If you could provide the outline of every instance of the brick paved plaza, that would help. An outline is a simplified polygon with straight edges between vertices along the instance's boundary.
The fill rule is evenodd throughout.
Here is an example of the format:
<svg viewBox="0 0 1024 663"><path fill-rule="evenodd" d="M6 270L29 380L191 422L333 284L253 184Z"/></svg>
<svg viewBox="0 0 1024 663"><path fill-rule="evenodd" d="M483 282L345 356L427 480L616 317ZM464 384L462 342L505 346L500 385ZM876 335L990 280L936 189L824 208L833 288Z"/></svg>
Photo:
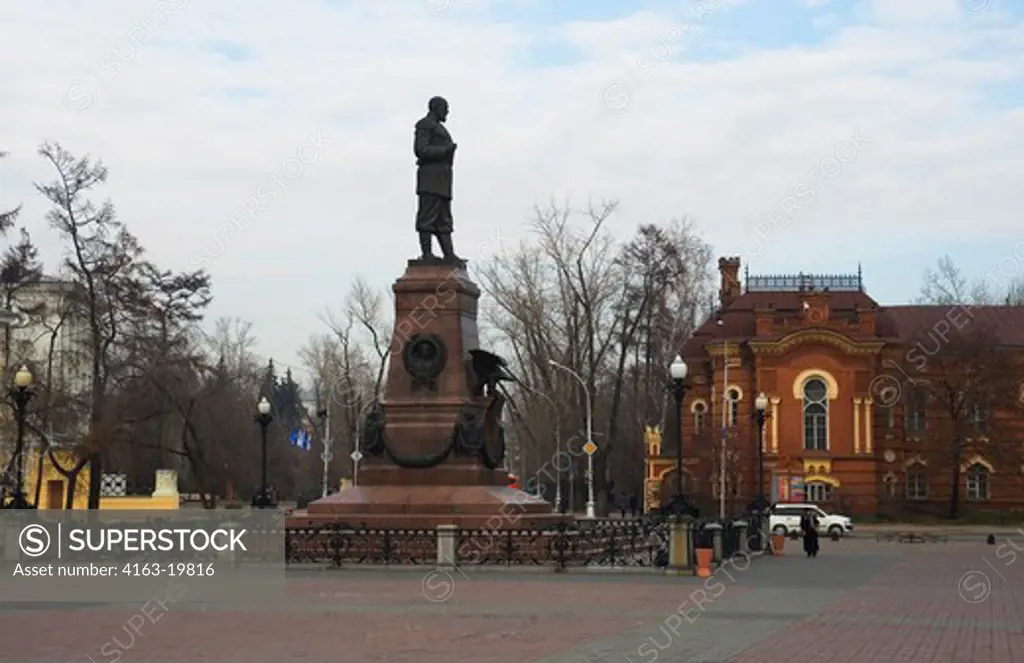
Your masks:
<svg viewBox="0 0 1024 663"><path fill-rule="evenodd" d="M620 662L787 663L794 660L871 663L893 662L978 663L1024 660L1024 562L980 541L909 545L850 539L839 543L823 541L822 555L814 561L797 555L755 560L747 570L742 562L710 581L635 573L567 574L486 570L431 574L401 570L302 572L289 579L287 595L269 599L266 606L220 604L190 605L182 601L132 631L125 628L142 606L54 606L3 604L0 613L0 661L64 663L119 660L125 663L279 663L291 661L346 663L393 662Z"/></svg>

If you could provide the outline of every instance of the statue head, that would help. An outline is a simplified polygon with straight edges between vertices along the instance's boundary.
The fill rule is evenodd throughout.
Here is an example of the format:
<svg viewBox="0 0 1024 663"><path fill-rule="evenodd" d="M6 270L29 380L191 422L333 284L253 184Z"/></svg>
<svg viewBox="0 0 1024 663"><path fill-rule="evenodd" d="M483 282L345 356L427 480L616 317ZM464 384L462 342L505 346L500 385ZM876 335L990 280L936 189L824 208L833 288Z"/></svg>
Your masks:
<svg viewBox="0 0 1024 663"><path fill-rule="evenodd" d="M445 122L449 112L449 106L447 100L439 96L435 96L428 101L428 110L429 114L440 122Z"/></svg>

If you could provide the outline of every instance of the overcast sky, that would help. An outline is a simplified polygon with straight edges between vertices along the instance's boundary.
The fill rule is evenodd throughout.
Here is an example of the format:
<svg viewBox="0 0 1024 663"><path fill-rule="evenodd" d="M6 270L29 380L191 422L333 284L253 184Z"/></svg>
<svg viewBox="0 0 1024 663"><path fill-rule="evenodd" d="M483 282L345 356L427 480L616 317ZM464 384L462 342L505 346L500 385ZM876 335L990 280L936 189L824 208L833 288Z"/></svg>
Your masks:
<svg viewBox="0 0 1024 663"><path fill-rule="evenodd" d="M0 163L0 209L24 203L23 218L54 266L60 251L41 220L46 207L30 185L51 175L34 150L41 140L57 140L76 153L101 156L112 171L106 193L158 263L171 269L210 268L216 299L210 314L252 320L262 351L291 366L310 333L325 331L316 314L339 305L354 275L384 286L399 275L416 251L412 126L433 94L445 95L451 102L450 129L459 145L455 188L456 249L476 262L519 240L533 204L565 197L580 205L591 197L622 201L613 231L625 238L639 222L693 216L719 255L738 254L753 272L854 272L862 261L869 292L882 303L905 302L917 294L923 270L946 252L981 279L1024 237L1021 210L1024 206L1024 4L1019 0L706 0L702 3L628 0L365 0L360 2L239 0L5 2L0 39L0 148L12 153Z"/></svg>

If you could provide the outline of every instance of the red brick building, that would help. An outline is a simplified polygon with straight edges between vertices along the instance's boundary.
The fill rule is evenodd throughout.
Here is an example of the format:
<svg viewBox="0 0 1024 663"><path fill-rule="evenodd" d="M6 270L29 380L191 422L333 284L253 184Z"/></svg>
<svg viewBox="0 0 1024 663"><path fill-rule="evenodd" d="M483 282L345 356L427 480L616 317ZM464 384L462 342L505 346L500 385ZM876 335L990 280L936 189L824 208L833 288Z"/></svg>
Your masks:
<svg viewBox="0 0 1024 663"><path fill-rule="evenodd" d="M689 367L689 388L683 407L685 493L707 513L716 513L723 493L730 513L739 511L758 494L758 433L754 415L756 395L763 393L767 400L764 434L764 494L774 501L805 499L848 514L901 516L911 512L941 512L948 508L955 464L963 508L997 509L1024 508L1024 428L1021 424L1024 372L1013 371L999 389L1014 392L994 406L968 404L970 415L958 415L959 453L952 453L950 413L920 385L934 386L929 366L915 361L941 351L952 330L986 329L1004 356L999 364L1016 365L1024 353L1024 307L881 306L864 291L861 274L841 276L746 276L741 283L739 258L720 259L720 309L685 343L682 354ZM674 484L674 425L649 458L647 500L663 502Z"/></svg>

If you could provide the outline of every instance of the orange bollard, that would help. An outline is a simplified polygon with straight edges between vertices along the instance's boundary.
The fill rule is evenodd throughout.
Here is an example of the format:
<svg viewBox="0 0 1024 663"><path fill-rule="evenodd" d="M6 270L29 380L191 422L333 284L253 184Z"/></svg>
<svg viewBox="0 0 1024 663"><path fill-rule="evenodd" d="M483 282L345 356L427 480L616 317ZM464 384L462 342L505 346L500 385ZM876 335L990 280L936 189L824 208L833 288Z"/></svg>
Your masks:
<svg viewBox="0 0 1024 663"><path fill-rule="evenodd" d="M772 552L773 556L784 556L785 536L780 534L772 534Z"/></svg>
<svg viewBox="0 0 1024 663"><path fill-rule="evenodd" d="M707 549L699 548L695 550L696 556L696 573L699 578L709 578L712 574L711 569L712 565L713 551L712 549Z"/></svg>

